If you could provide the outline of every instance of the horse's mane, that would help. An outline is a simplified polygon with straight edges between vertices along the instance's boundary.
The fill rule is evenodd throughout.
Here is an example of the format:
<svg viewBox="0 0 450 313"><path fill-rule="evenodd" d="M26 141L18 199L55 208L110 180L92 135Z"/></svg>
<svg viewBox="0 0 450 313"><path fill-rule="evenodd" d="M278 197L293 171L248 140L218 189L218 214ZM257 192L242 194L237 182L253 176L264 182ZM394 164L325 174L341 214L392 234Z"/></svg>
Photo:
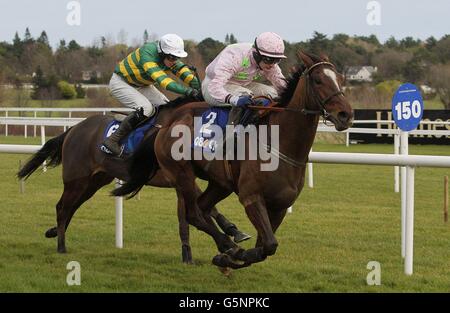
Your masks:
<svg viewBox="0 0 450 313"><path fill-rule="evenodd" d="M286 79L287 84L286 87L279 97L279 105L277 106L283 107L287 105L292 97L295 90L298 82L301 76L306 68L307 67L302 64L298 64L300 65L297 65L297 70Z"/></svg>
<svg viewBox="0 0 450 313"><path fill-rule="evenodd" d="M286 79L287 85L283 92L280 94L279 99L279 105L277 106L283 107L287 106L287 105L291 99L297 86L299 80L303 73L306 69L306 66L303 64L299 64L296 66L297 70ZM322 58L316 55L308 53L304 53L312 59L315 63L323 61Z"/></svg>

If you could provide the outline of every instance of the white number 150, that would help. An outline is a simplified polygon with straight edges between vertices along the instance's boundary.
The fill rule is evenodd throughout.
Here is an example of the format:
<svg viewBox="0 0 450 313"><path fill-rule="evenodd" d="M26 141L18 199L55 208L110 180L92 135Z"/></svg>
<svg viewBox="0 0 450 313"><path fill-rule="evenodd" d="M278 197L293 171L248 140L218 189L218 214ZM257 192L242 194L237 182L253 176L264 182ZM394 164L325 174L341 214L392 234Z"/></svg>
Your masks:
<svg viewBox="0 0 450 313"><path fill-rule="evenodd" d="M421 105L419 101L418 100L414 100L412 104L412 106L410 101L398 102L396 106L395 105L395 109L397 116L397 120L408 119L412 116L411 115L415 118L416 118L420 117L421 111Z"/></svg>

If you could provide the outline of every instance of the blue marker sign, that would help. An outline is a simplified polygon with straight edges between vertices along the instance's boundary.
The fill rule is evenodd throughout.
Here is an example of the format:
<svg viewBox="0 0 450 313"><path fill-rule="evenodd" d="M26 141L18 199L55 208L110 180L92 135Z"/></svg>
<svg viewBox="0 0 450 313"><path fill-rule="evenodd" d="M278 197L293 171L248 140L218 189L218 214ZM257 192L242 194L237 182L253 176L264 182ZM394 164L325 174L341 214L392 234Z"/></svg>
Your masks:
<svg viewBox="0 0 450 313"><path fill-rule="evenodd" d="M422 118L423 114L423 100L420 92L418 88L414 85L410 83L405 83L398 88L392 99L392 114L397 125L401 130L406 131L410 131L416 129L420 122Z"/></svg>

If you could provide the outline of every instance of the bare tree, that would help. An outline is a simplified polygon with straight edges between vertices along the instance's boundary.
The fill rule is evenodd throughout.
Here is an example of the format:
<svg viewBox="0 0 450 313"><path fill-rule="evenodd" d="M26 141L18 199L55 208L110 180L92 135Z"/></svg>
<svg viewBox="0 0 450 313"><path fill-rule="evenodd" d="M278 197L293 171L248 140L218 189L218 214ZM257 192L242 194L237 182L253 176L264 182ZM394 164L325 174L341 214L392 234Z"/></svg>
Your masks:
<svg viewBox="0 0 450 313"><path fill-rule="evenodd" d="M373 65L378 66L378 74L383 80L394 79L400 79L402 74L402 70L407 62L411 60L413 56L408 52L403 52L390 49L386 51L376 55L373 58Z"/></svg>
<svg viewBox="0 0 450 313"><path fill-rule="evenodd" d="M128 38L128 33L123 29L121 29L118 34L117 37L117 42L120 44L125 44L126 46Z"/></svg>
<svg viewBox="0 0 450 313"><path fill-rule="evenodd" d="M30 99L29 91L25 90L25 89L21 83L16 83L14 89L14 106L19 107L27 107ZM23 116L24 112L19 112L19 116Z"/></svg>
<svg viewBox="0 0 450 313"><path fill-rule="evenodd" d="M88 101L88 106L91 107L121 107L120 103L116 100L109 94L109 90L105 88L91 88L87 89L86 94Z"/></svg>
<svg viewBox="0 0 450 313"><path fill-rule="evenodd" d="M143 41L143 40L137 37L133 37L135 38L132 38L131 43L131 47L136 48L137 48L143 45L143 43L146 43L144 42Z"/></svg>
<svg viewBox="0 0 450 313"><path fill-rule="evenodd" d="M431 87L436 88L437 93L444 104L446 109L450 109L450 63L443 65L441 64L432 66L429 71L427 75L427 80L431 86Z"/></svg>
<svg viewBox="0 0 450 313"><path fill-rule="evenodd" d="M4 106L4 104L3 103L6 97L5 88L3 85L4 83L4 79L2 73L0 73L0 106Z"/></svg>

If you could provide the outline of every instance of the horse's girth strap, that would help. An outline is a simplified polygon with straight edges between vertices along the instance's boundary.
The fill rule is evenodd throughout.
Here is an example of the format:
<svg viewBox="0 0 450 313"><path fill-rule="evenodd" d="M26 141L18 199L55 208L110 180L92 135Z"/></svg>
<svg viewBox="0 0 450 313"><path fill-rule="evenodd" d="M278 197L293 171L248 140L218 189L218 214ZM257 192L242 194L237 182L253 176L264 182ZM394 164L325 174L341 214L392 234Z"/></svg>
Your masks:
<svg viewBox="0 0 450 313"><path fill-rule="evenodd" d="M229 161L225 159L224 162L224 166L226 175L228 180L232 183L233 183L233 175L231 165Z"/></svg>

